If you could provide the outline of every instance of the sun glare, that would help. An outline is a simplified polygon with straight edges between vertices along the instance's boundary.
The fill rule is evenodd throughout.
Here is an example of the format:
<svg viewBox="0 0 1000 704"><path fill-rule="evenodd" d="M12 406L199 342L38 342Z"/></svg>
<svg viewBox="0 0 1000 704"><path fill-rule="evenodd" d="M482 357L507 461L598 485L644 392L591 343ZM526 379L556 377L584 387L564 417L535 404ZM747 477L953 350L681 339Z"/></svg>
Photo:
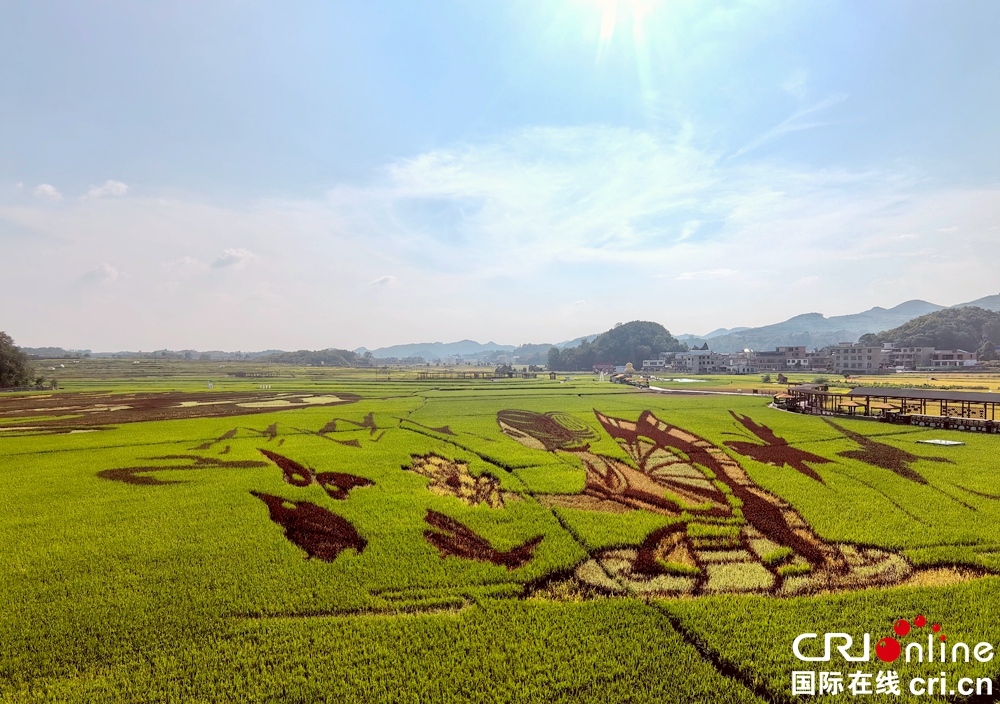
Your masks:
<svg viewBox="0 0 1000 704"><path fill-rule="evenodd" d="M647 38L645 23L653 13L657 6L663 4L658 0L583 0L583 3L601 13L600 27L595 62L599 64L605 59L615 36L615 30L623 22L630 24L632 37L631 48L636 54L639 64L640 73L645 80L647 71L646 59L648 55Z"/></svg>

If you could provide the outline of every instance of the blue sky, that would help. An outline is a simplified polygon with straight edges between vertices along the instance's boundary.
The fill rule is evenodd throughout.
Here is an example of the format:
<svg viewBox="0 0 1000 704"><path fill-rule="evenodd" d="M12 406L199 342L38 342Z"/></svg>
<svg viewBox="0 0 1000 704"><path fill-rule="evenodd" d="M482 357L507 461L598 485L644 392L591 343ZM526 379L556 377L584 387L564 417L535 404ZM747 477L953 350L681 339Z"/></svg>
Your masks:
<svg viewBox="0 0 1000 704"><path fill-rule="evenodd" d="M59 345L94 349L371 347L406 342L469 338L510 343L556 341L606 329L619 320L652 319L676 333L771 323L802 312L842 314L920 297L946 306L1000 291L1000 53L995 38L1000 6L993 2L684 2L567 0L441 2L5 3L0 11L0 323L22 345Z"/></svg>

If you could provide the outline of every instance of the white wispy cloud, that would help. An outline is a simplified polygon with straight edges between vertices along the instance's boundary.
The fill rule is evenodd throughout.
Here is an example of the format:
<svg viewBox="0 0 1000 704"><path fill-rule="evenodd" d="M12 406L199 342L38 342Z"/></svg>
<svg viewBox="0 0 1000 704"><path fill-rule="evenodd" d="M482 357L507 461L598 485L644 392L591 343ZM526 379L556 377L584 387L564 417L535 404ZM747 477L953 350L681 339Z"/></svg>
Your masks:
<svg viewBox="0 0 1000 704"><path fill-rule="evenodd" d="M697 232L701 223L696 220L685 222L678 238L678 241L686 240Z"/></svg>
<svg viewBox="0 0 1000 704"><path fill-rule="evenodd" d="M211 268L223 268L232 267L239 268L259 258L255 253L243 248L232 248L224 251L223 255L212 262Z"/></svg>
<svg viewBox="0 0 1000 704"><path fill-rule="evenodd" d="M711 187L714 157L685 144L626 129L593 127L560 129L538 128L519 132L501 142L430 152L389 165L386 183L367 189L339 187L330 194L330 204L350 227L390 239L405 252L441 268L481 267L496 274L535 270L549 262L633 259L636 248L655 240L689 237L695 231L686 215L694 208L716 210L712 204L699 203L699 192Z"/></svg>
<svg viewBox="0 0 1000 704"><path fill-rule="evenodd" d="M167 263L162 268L171 275L183 277L207 272L211 269L210 265L193 256L187 255Z"/></svg>
<svg viewBox="0 0 1000 704"><path fill-rule="evenodd" d="M87 284L108 283L116 281L120 278L121 274L117 268L107 263L103 263L98 266L86 272L80 276L78 280L82 283Z"/></svg>
<svg viewBox="0 0 1000 704"><path fill-rule="evenodd" d="M42 317L13 311L8 325L44 335L55 324L80 345L115 349L172 345L245 348L381 345L416 339L462 339L551 342L610 327L627 308L630 316L660 321L677 330L716 326L767 324L810 309L833 315L921 297L946 305L986 294L969 283L995 281L1000 259L996 244L1000 188L932 187L921 172L807 168L751 159L729 160L701 147L691 135L669 136L597 125L588 127L526 129L483 143L456 145L390 163L370 185L341 184L319 199L258 200L237 206L208 203L203 196L78 199L57 209L12 195L0 205L0 221L19 232L0 261L0 280L33 292L53 313ZM87 281L115 283L70 290L64 284L81 278L80 261L109 263L85 274ZM864 289L875 278L902 282L876 301ZM809 287L808 302L788 292L789 280ZM117 328L109 309L142 323ZM404 280L407 296L378 295ZM544 305L554 293L581 304ZM336 308L336 326L319 325ZM102 345L91 336L107 327Z"/></svg>
<svg viewBox="0 0 1000 704"><path fill-rule="evenodd" d="M804 69L797 69L790 74L781 85L782 90L800 100L804 99L806 95L806 87L808 76L808 71Z"/></svg>
<svg viewBox="0 0 1000 704"><path fill-rule="evenodd" d="M62 200L63 196L55 187L50 184L40 184L35 188L33 192L36 197L46 199L52 201L58 201Z"/></svg>
<svg viewBox="0 0 1000 704"><path fill-rule="evenodd" d="M816 103L795 112L773 128L742 147L729 158L734 159L743 155L784 134L827 125L829 121L809 120L803 119L826 110L848 99L848 94L834 94Z"/></svg>
<svg viewBox="0 0 1000 704"><path fill-rule="evenodd" d="M738 272L734 270L724 268L722 269L717 269L688 272L684 272L678 275L676 280L683 281L720 279L730 277Z"/></svg>
<svg viewBox="0 0 1000 704"><path fill-rule="evenodd" d="M121 181L111 180L107 180L102 186L94 186L87 192L86 197L91 198L100 198L106 196L124 196L129 190L129 186Z"/></svg>

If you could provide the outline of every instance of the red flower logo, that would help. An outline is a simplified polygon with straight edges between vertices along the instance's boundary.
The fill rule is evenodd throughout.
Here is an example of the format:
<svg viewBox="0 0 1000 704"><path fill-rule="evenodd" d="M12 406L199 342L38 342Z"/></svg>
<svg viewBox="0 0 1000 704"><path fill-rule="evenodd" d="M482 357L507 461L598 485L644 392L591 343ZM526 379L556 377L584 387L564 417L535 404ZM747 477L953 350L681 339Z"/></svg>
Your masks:
<svg viewBox="0 0 1000 704"><path fill-rule="evenodd" d="M875 648L876 656L884 662L892 662L898 659L902 651L902 646L896 638L890 636L882 639L877 643ZM922 615L917 615L912 622L902 619L895 622L893 628L895 635L901 638L911 634L913 628L923 628L927 623L926 617ZM941 629L941 624L933 623L930 629L935 633L939 633ZM939 637L942 642L946 641L946 636L942 633Z"/></svg>

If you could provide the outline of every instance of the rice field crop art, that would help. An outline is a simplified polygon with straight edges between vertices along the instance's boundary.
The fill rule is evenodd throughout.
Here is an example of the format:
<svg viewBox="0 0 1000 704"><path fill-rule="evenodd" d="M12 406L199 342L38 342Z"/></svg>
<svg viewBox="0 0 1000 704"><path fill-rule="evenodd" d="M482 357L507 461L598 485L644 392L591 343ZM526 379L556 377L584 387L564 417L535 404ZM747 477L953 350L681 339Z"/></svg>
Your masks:
<svg viewBox="0 0 1000 704"><path fill-rule="evenodd" d="M782 700L779 675L790 662L784 633L809 628L810 612L838 617L829 599L881 619L882 602L912 606L916 593L960 594L1000 569L1000 478L993 463L996 438L973 436L961 447L924 446L915 440L956 435L852 420L825 420L779 412L748 396L669 396L581 384L571 386L540 383L511 386L398 387L329 386L320 392L243 393L238 399L199 393L196 415L99 418L100 433L0 433L0 493L16 510L0 515L4 573L0 619L0 700L97 699L97 691L133 691L133 698L256 701L294 690L301 701L326 697L333 689L289 674L292 666L347 682L339 694L363 700L399 700L406 688L368 690L358 683L376 676L419 680L447 701L477 698L412 673L414 652L427 659L456 639L490 659L488 640L511 639L509 658L523 658L524 696L500 666L484 673L495 696L481 699L526 701L553 686L542 665L575 682L580 677L552 664L552 653L599 663L628 654L635 667L618 675L648 701L672 697L646 674L665 670L630 650L633 638L665 639L660 650L734 701ZM95 400L63 395L57 430L78 427ZM564 644L618 616L635 626L565 651ZM676 700L702 701L706 693L678 668L670 676L687 688ZM232 684L233 672L260 671L265 682ZM766 628L740 628L741 613L752 610ZM719 623L728 623L738 645L722 644ZM171 409L184 402L172 397L147 403ZM754 664L740 662L746 649L760 653ZM389 633L412 640L386 645ZM253 412L206 412L226 406ZM358 634L382 643L376 652ZM509 630L530 621L534 632ZM561 624L555 634L537 620Z"/></svg>
<svg viewBox="0 0 1000 704"><path fill-rule="evenodd" d="M202 393L164 392L160 393L132 393L110 394L92 393L35 395L9 398L0 412L0 432L11 434L49 434L94 432L115 424L162 420L235 416L265 413L275 410L349 404L358 401L358 394L288 393L220 392L208 396Z"/></svg>
<svg viewBox="0 0 1000 704"><path fill-rule="evenodd" d="M562 413L539 413L505 410L497 415L503 431L527 445L574 454L586 469L585 489L579 494L538 495L543 505L611 514L608 523L619 513L640 510L665 516L667 524L649 533L638 547L601 550L576 570L577 578L592 585L614 590L664 594L708 593L773 590L782 595L840 587L895 583L907 577L911 570L903 559L886 551L831 544L821 539L789 504L758 487L734 458L700 436L659 419L651 411L643 411L635 422L594 412L602 430L622 446L632 463L591 452L588 440L597 440L597 434L578 420ZM826 460L804 453L791 459L798 462ZM783 464L788 454L777 456Z"/></svg>

